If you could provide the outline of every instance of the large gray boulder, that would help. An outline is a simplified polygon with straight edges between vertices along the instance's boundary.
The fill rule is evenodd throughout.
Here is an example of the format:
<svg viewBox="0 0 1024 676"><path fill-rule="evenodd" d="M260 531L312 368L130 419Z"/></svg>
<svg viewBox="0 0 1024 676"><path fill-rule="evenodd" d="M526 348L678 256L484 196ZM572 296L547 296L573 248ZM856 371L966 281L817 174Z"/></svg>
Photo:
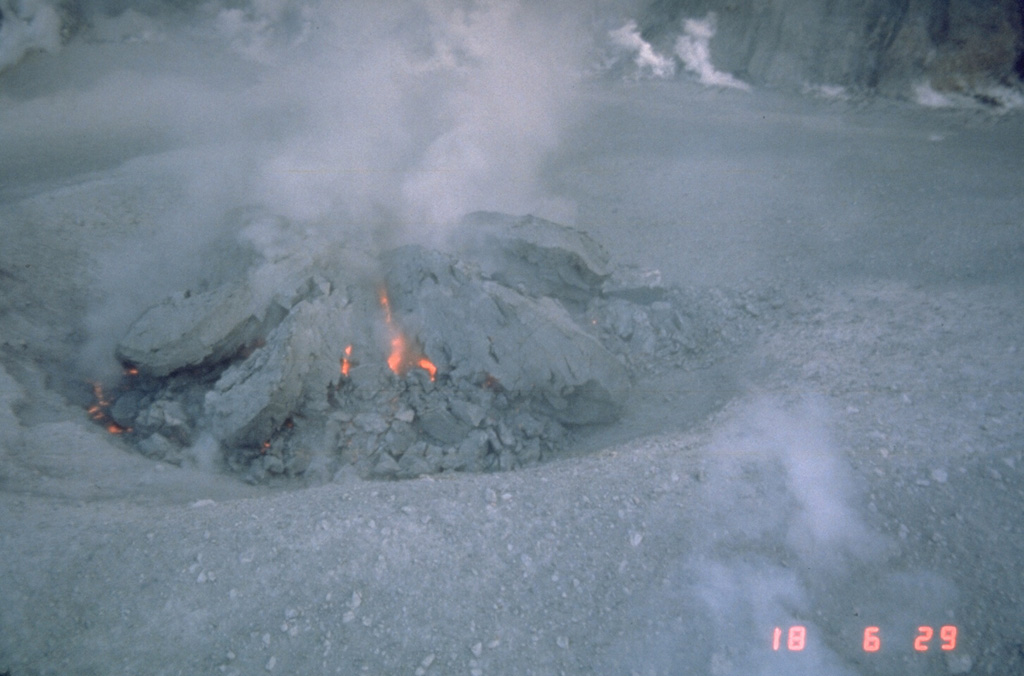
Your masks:
<svg viewBox="0 0 1024 676"><path fill-rule="evenodd" d="M506 286L537 297L546 296L574 302L585 303L598 293L602 284L612 273L607 252L587 234L579 230L530 215L516 216L491 212L473 212L463 218L454 236L461 256L476 263L484 275Z"/></svg>
<svg viewBox="0 0 1024 676"><path fill-rule="evenodd" d="M165 376L182 369L218 363L258 344L288 313L298 301L330 291L330 283L305 268L296 269L287 264L267 264L253 271L245 278L199 293L181 292L170 297L145 312L131 327L117 346L115 354L120 361L134 365L145 375Z"/></svg>
<svg viewBox="0 0 1024 676"><path fill-rule="evenodd" d="M421 346L424 353L448 378L473 380L484 376L516 396L527 397L565 424L585 424L614 421L630 385L627 371L620 361L574 323L566 310L551 297L532 298L492 281L482 279L447 255L413 245L390 251L383 259L388 293L396 322Z"/></svg>
<svg viewBox="0 0 1024 676"><path fill-rule="evenodd" d="M143 314L131 327L116 349L116 356L120 361L134 365L145 375L164 376L181 369L221 361L257 339L264 330L282 319L286 311L282 308L271 308L257 302L252 293L243 283L222 286L208 292L193 294L179 293L166 299Z"/></svg>
<svg viewBox="0 0 1024 676"><path fill-rule="evenodd" d="M328 296L298 303L284 320L267 336L266 343L244 360L228 368L205 397L204 412L211 431L218 440L230 446L256 446L268 440L291 417L308 406L326 406L326 392L339 378L339 360L342 354L347 314L344 307L345 301L338 293Z"/></svg>

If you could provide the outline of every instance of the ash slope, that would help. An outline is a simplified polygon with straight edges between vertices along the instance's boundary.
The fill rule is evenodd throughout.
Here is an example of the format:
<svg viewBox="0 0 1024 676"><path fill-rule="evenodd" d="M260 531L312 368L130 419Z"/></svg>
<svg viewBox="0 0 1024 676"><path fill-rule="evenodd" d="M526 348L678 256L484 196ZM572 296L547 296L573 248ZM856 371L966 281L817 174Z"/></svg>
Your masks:
<svg viewBox="0 0 1024 676"><path fill-rule="evenodd" d="M579 222L622 261L660 268L670 281L743 291L777 287L779 301L757 311L755 345L714 374L664 373L643 383L618 440L599 451L519 472L383 483L353 480L297 492L260 491L193 469L165 468L122 452L47 386L44 365L79 344L74 308L94 290L86 283L105 237L123 236L147 198L174 201L157 171L100 171L64 187L40 189L4 203L3 300L4 380L0 584L0 669L13 673L505 673L924 674L1011 673L1023 667L1016 627L1024 626L1020 510L1024 500L1022 311L1021 118L929 111L882 102L861 106L696 89L680 82L593 87L592 112L550 168L549 183L579 205ZM920 624L957 624L962 636L956 652L920 655L898 642L872 658L859 651L860 631L870 622L901 638ZM771 652L771 627L804 624L812 637L800 655Z"/></svg>

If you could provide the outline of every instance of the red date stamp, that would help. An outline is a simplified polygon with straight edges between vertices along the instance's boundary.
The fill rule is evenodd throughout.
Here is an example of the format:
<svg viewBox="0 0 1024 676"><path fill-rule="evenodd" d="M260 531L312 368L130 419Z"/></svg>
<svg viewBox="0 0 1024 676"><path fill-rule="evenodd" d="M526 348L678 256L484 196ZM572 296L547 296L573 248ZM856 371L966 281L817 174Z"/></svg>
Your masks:
<svg viewBox="0 0 1024 676"><path fill-rule="evenodd" d="M932 642L936 637L936 632L933 626L918 626L912 644L913 650L917 652L926 652L936 647L943 652L956 650L958 631L956 625L944 625L939 628L938 633L937 645ZM792 625L785 629L775 626L772 633L772 651L800 652L806 648L808 637L807 627L803 625ZM869 626L864 629L861 646L864 652L873 653L882 651L883 641L881 628L877 626Z"/></svg>

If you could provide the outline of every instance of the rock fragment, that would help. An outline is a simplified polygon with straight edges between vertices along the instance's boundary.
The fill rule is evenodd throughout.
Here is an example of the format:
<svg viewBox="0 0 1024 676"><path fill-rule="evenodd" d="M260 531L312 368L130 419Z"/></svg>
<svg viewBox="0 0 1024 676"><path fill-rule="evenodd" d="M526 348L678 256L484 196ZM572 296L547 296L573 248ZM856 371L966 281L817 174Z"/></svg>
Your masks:
<svg viewBox="0 0 1024 676"><path fill-rule="evenodd" d="M495 282L479 279L447 255L409 245L392 251L384 259L388 291L397 322L416 339L427 356L451 379L472 381L481 374L517 397L527 397L566 424L588 424L614 421L630 382L624 366L594 338L579 328L564 308L550 298L530 298Z"/></svg>
<svg viewBox="0 0 1024 676"><path fill-rule="evenodd" d="M545 296L577 302L585 302L595 294L612 272L607 252L589 236L581 231L533 216L518 217L492 212L474 212L464 217L456 236L460 241L462 255L478 264L485 275L510 288L521 290L533 296Z"/></svg>
<svg viewBox="0 0 1024 676"><path fill-rule="evenodd" d="M180 292L149 309L134 323L116 348L116 357L123 362L134 365L145 376L165 376L182 369L218 363L260 343L266 334L278 324L299 301L326 293L331 286L322 276L305 267L306 261L287 260L258 266L244 278L198 293Z"/></svg>
<svg viewBox="0 0 1024 676"><path fill-rule="evenodd" d="M337 297L300 302L282 323L268 335L266 344L241 363L229 367L206 395L205 414L215 437L230 445L261 445L294 414L305 396L326 393L328 385L338 379L338 357L342 352L342 327L335 324L345 316L340 310Z"/></svg>
<svg viewBox="0 0 1024 676"><path fill-rule="evenodd" d="M262 306L242 282L197 294L179 293L154 306L135 322L117 347L116 356L121 361L135 366L146 375L165 376L178 370L220 361L239 351L243 346L255 342L263 332L281 320L287 312L284 308Z"/></svg>

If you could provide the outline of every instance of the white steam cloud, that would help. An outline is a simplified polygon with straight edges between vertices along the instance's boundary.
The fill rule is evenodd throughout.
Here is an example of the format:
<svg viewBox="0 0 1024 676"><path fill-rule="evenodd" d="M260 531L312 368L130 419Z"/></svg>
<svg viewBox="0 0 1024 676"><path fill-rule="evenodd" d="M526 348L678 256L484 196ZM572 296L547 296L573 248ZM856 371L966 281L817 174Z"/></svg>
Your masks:
<svg viewBox="0 0 1024 676"><path fill-rule="evenodd" d="M609 36L613 44L633 54L635 64L640 75L648 75L658 78L668 78L675 74L676 62L670 57L662 56L655 51L651 44L643 39L635 21L630 20L620 28L609 32Z"/></svg>
<svg viewBox="0 0 1024 676"><path fill-rule="evenodd" d="M564 220L574 209L546 193L538 178L545 156L554 149L574 110L573 86L582 70L581 32L564 13L550 7L512 2L444 2L318 5L314 14L306 6L289 14L294 25L291 36L273 31L284 19L257 14L251 18L232 8L219 13L216 24L243 55L273 65L265 76L267 94L286 103L295 128L285 129L254 177L254 197L278 213L298 220L331 220L359 224L399 223L422 232L451 223L466 212L478 209L544 213Z"/></svg>
<svg viewBox="0 0 1024 676"><path fill-rule="evenodd" d="M75 182L65 195L69 203L88 195L92 202L77 208L80 219L104 221L115 211L120 235L111 238L95 272L93 305L83 323L90 335L89 357L110 353L130 321L171 291L211 284L230 275L235 262L223 253L231 236L231 214L243 210L284 217L317 237L363 246L389 246L402 240L438 241L464 213L481 209L534 214L567 223L575 222L575 203L550 190L543 177L553 152L582 109L575 92L595 45L594 17L567 0L546 3L529 0L411 0L381 3L316 0L213 0L196 4L150 1L125 11L100 0L79 5L85 15L76 33L55 56L26 62L25 50L58 48L61 28L56 5L43 2L0 0L3 16L0 64L17 64L45 76L32 80L9 69L2 74L0 146L45 182ZM129 181L135 188L127 195L96 196L115 189L102 173ZM86 190L84 180L100 181Z"/></svg>
<svg viewBox="0 0 1024 676"><path fill-rule="evenodd" d="M807 566L836 571L842 561L870 561L885 549L880 539L870 532L858 516L853 504L856 494L843 459L831 440L828 430L828 413L823 403L810 397L790 407L766 398L754 402L724 430L711 448L714 482L721 482L721 491L712 490L712 499L716 501L717 519L742 524L738 532L734 526L729 529L752 541L767 535L785 544L789 552ZM752 497L753 502L737 501L728 486L740 486L752 480L759 482L758 494L767 496L773 493L785 498L776 503L756 504L758 498Z"/></svg>
<svg viewBox="0 0 1024 676"><path fill-rule="evenodd" d="M820 400L811 396L792 402L765 395L739 404L705 448L701 483L688 514L692 530L667 519L659 528L685 541L673 547L686 553L667 566L663 581L632 610L639 629L622 637L610 649L608 659L625 673L681 673L687 670L724 676L832 674L850 676L855 672L827 638L838 630L833 619L814 612L829 605L820 595L844 589L856 599L859 575L889 555L890 542L871 530L859 514L857 486L841 452L829 435L830 412ZM807 638L800 652L791 652L771 648L774 628L784 632L795 626L803 627ZM883 598L877 616L890 617L903 608L887 608ZM665 514L675 513L666 504Z"/></svg>
<svg viewBox="0 0 1024 676"><path fill-rule="evenodd" d="M683 22L683 33L676 38L674 55L666 56L658 53L651 43L644 39L635 21L628 21L618 29L609 31L608 36L613 46L618 50L632 56L636 77L664 79L673 77L677 69L676 57L686 70L696 75L701 83L708 86L733 88L749 90L750 86L730 74L717 70L712 63L710 53L710 42L716 32L717 17L712 11L703 19L688 19Z"/></svg>
<svg viewBox="0 0 1024 676"><path fill-rule="evenodd" d="M296 220L317 221L337 227L390 223L414 229L450 223L469 210L486 209L537 213L567 221L575 218L574 206L547 192L539 179L545 160L579 109L574 93L590 54L591 26L566 2L423 0L395 3L338 3L319 0L253 0L249 3L205 2L185 18L174 3L145 5L147 11L95 12L67 48L84 63L79 81L43 100L18 100L9 112L41 127L41 117L59 133L110 134L138 131L177 147L217 146L234 176L194 170L193 184L230 183L233 190L222 195L222 211L251 203ZM0 45L0 67L17 62L29 48L56 50L60 43L60 19L54 6L43 2L0 0L4 12ZM127 42L137 46L133 52L114 48Z"/></svg>
<svg viewBox="0 0 1024 676"><path fill-rule="evenodd" d="M676 39L675 52L687 70L697 75L701 83L710 86L736 88L749 91L749 85L724 72L718 71L711 62L710 51L710 42L716 31L717 16L712 11L703 20L687 19L683 26L683 34Z"/></svg>

